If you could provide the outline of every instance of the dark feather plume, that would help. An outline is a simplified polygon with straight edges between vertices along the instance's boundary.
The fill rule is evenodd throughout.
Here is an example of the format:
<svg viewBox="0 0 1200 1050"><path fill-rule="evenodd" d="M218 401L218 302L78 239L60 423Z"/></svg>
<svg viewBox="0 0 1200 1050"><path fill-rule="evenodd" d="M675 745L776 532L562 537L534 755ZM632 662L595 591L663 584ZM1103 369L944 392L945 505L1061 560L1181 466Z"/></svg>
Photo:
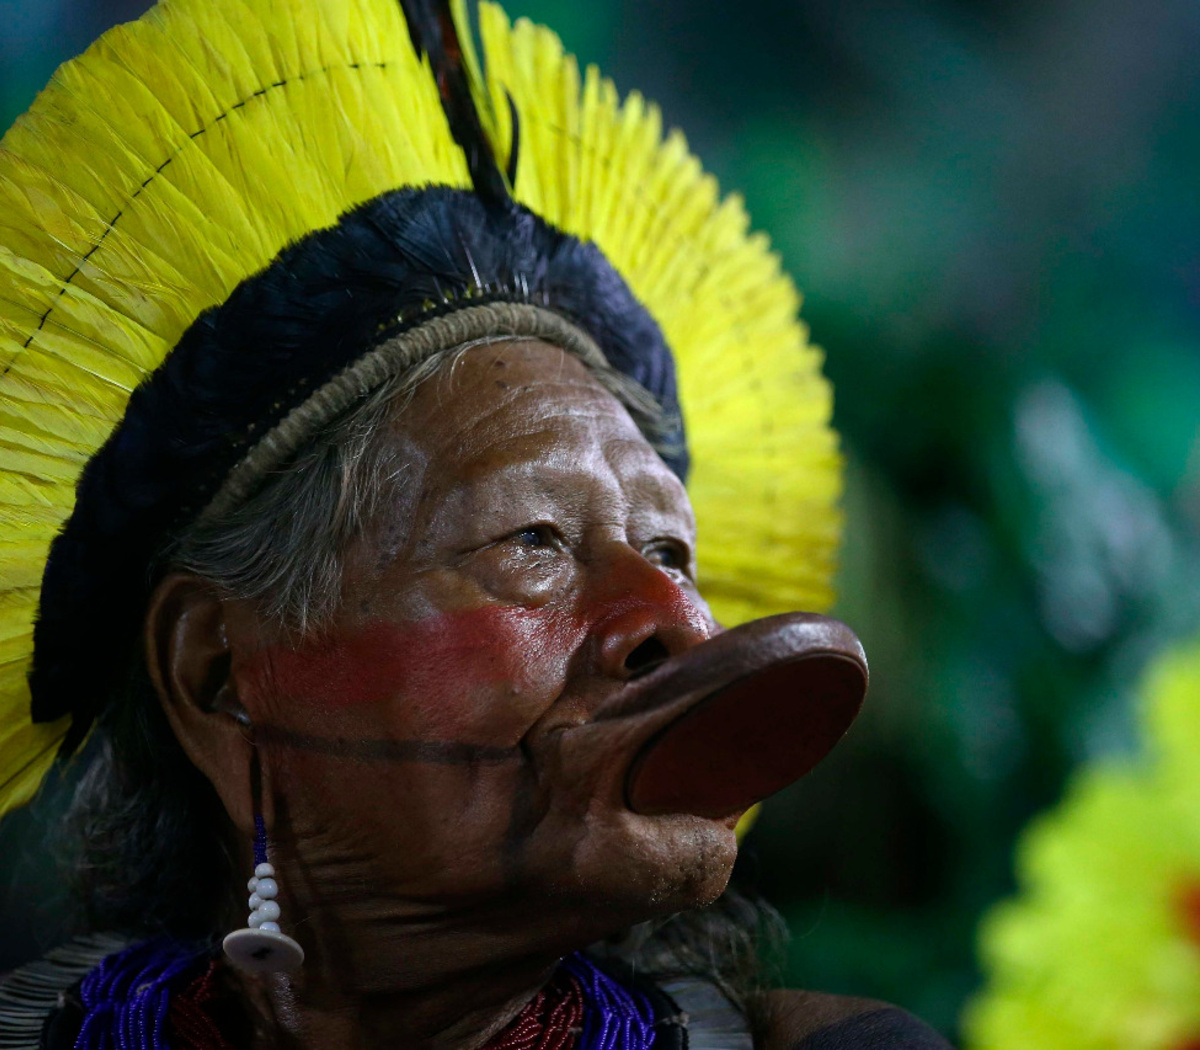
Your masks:
<svg viewBox="0 0 1200 1050"><path fill-rule="evenodd" d="M516 168L516 113L510 102L514 123L513 149L507 172L502 170L496 157L494 147L484 129L471 87L471 73L464 60L464 54L449 0L399 0L407 22L411 39L419 55L428 55L452 136L464 152L474 190L489 209L507 209L512 203L510 187Z"/></svg>

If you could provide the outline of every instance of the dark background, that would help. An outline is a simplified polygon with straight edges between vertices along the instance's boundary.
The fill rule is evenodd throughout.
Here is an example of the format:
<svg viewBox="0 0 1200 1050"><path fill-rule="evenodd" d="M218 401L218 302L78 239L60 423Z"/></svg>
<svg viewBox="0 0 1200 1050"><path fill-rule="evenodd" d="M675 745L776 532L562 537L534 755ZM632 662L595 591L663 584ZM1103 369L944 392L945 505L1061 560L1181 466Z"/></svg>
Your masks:
<svg viewBox="0 0 1200 1050"><path fill-rule="evenodd" d="M839 613L860 632L873 663L869 708L846 742L813 776L770 803L748 843L739 878L757 885L786 913L793 931L788 977L793 984L892 999L953 1035L959 1006L979 983L972 945L980 912L1012 889L1012 840L1029 816L1057 799L1067 774L1081 760L1132 748L1131 684L1149 654L1200 625L1200 353L1200 195L1200 90L1193 72L1200 42L1200 8L1185 0L944 0L759 0L520 0L507 9L551 24L579 57L659 102L723 186L743 191L756 225L767 230L807 297L804 311L837 389L836 419L848 457L848 521ZM0 129L25 107L56 66L109 26L146 8L135 0L0 0ZM53 873L41 844L57 813L53 786L47 799L0 828L0 970L53 943L60 921Z"/></svg>

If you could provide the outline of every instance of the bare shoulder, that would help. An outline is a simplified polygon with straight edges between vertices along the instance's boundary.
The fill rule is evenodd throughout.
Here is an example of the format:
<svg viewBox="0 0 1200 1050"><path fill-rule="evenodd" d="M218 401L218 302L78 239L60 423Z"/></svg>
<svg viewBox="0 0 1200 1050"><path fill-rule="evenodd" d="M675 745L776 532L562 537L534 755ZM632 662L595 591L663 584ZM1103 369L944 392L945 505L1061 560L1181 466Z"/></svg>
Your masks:
<svg viewBox="0 0 1200 1050"><path fill-rule="evenodd" d="M761 1050L950 1050L950 1045L937 1032L905 1011L880 1001L795 990L782 990L771 993L768 1003L769 1021Z"/></svg>

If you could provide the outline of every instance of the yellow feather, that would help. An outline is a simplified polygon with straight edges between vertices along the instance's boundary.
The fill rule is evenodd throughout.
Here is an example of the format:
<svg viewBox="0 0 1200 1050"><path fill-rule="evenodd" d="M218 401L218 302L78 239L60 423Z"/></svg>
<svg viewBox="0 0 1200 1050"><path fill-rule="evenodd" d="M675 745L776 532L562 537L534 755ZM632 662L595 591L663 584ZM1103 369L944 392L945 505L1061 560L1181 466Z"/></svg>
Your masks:
<svg viewBox="0 0 1200 1050"><path fill-rule="evenodd" d="M34 797L53 761L70 725L70 718L65 718L49 724L35 725L27 721L0 720L0 784L4 784L4 808L6 812L25 804ZM26 686L23 697L18 689L14 699L28 703L28 692ZM24 683L23 669L16 681Z"/></svg>

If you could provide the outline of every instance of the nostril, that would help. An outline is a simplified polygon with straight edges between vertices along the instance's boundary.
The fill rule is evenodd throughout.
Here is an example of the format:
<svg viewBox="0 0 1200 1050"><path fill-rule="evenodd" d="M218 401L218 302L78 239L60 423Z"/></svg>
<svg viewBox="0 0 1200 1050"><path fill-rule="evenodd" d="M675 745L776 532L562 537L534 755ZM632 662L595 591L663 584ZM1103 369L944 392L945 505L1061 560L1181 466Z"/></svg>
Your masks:
<svg viewBox="0 0 1200 1050"><path fill-rule="evenodd" d="M641 643L629 653L624 662L625 669L630 672L631 680L647 674L667 660L670 654L667 648L657 636L653 635Z"/></svg>

